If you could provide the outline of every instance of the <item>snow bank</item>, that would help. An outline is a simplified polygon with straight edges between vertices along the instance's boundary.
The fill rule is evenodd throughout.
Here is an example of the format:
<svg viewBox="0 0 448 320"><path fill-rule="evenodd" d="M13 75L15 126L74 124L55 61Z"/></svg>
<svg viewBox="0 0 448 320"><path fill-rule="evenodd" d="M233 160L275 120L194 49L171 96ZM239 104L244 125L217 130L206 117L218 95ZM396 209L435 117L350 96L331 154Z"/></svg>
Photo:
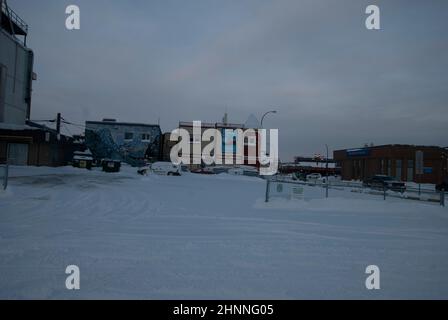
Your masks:
<svg viewBox="0 0 448 320"><path fill-rule="evenodd" d="M400 199L381 200L379 196L353 193L343 190L331 190L332 198L321 198L322 188L308 187L308 199L301 201L274 200L264 204L265 183L262 179L242 176L186 174L180 177L139 176L134 168L124 166L121 173L111 174L68 167L60 168L13 167L10 181L11 193L0 200L0 298L97 298L216 299L379 298L448 298L448 210L435 205ZM365 290L365 267L371 264L377 264L381 271L381 291ZM81 274L81 291L68 291L65 287L65 267L72 264L79 266Z"/></svg>

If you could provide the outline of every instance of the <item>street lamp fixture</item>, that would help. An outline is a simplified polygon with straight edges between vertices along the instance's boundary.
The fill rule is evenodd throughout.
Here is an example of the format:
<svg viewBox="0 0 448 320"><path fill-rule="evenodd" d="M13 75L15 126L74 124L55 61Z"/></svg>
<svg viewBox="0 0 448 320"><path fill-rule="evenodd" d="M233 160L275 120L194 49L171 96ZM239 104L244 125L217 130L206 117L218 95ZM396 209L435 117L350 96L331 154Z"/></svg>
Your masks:
<svg viewBox="0 0 448 320"><path fill-rule="evenodd" d="M261 119L261 128L263 128L263 123L265 116L272 113L272 114L276 114L278 112L275 110L271 110L273 111L269 111L265 113L264 113Z"/></svg>

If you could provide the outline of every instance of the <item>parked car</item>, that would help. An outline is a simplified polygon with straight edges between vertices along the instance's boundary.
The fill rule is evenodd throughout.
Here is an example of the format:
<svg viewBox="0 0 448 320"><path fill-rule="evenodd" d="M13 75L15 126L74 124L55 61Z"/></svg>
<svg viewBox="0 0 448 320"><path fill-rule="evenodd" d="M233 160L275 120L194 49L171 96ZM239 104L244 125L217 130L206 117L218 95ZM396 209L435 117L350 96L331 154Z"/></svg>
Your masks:
<svg viewBox="0 0 448 320"><path fill-rule="evenodd" d="M228 174L235 175L244 175L244 170L240 168L232 168L228 170Z"/></svg>
<svg viewBox="0 0 448 320"><path fill-rule="evenodd" d="M331 175L327 176L322 176L319 180L318 178L318 182L323 183L321 184L325 184L327 183L327 179L330 184L333 183L337 183L341 181L341 176L337 175Z"/></svg>
<svg viewBox="0 0 448 320"><path fill-rule="evenodd" d="M151 168L149 167L151 166L146 166L138 168L137 173L141 175L147 175Z"/></svg>
<svg viewBox="0 0 448 320"><path fill-rule="evenodd" d="M448 191L448 177L446 177L441 183L436 185L436 191Z"/></svg>
<svg viewBox="0 0 448 320"><path fill-rule="evenodd" d="M227 170L227 173L233 175L238 175L251 176L255 177L259 176L259 173L257 168L256 167L248 166L239 166L237 167L233 167Z"/></svg>
<svg viewBox="0 0 448 320"><path fill-rule="evenodd" d="M295 172L293 173L292 174L292 180L297 180L306 181L306 174L302 172Z"/></svg>
<svg viewBox="0 0 448 320"><path fill-rule="evenodd" d="M397 180L395 178L385 175L376 175L371 178L364 181L363 186L367 187L384 190L383 189L395 191L404 192L406 189L405 183Z"/></svg>
<svg viewBox="0 0 448 320"><path fill-rule="evenodd" d="M192 173L199 174L205 174L209 175L216 174L213 168L209 168L205 167L203 168L192 169L190 172Z"/></svg>
<svg viewBox="0 0 448 320"><path fill-rule="evenodd" d="M306 181L308 182L312 182L316 183L318 180L322 178L322 177L320 173L313 173L306 175Z"/></svg>
<svg viewBox="0 0 448 320"><path fill-rule="evenodd" d="M92 168L92 164L94 160L90 151L88 150L86 151L75 151L74 154L72 161L72 166L75 167L80 168L84 168L89 170Z"/></svg>
<svg viewBox="0 0 448 320"><path fill-rule="evenodd" d="M173 176L180 176L181 174L181 166L179 165L174 164L170 162L156 162L151 165L151 171L155 173L155 174Z"/></svg>

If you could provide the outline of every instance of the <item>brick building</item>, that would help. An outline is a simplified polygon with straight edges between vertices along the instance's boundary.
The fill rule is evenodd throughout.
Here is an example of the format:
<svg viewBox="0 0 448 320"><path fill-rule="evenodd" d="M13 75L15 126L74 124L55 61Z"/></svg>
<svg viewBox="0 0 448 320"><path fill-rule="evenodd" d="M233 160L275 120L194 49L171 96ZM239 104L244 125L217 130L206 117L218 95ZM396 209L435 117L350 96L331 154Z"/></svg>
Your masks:
<svg viewBox="0 0 448 320"><path fill-rule="evenodd" d="M27 124L22 126L6 125L0 123L0 163L8 162L9 164L16 165L45 166L61 166L66 165L72 158L74 151L83 150L82 145L76 144L73 138L60 134L56 130L40 125L28 121Z"/></svg>
<svg viewBox="0 0 448 320"><path fill-rule="evenodd" d="M202 151L205 146L211 142L204 142L200 139L205 130L210 129L217 129L221 134L221 143L222 159L221 157L222 164L225 164L225 160L226 154L230 154L234 164L238 161L242 161L242 164L247 165L258 166L258 153L257 140L258 142L257 128L249 128L242 124L220 123L201 123L201 132L200 136L195 136L193 133L193 122L179 122L179 128L187 131L190 135L190 145L191 155L190 160L191 164L190 167L194 168L202 166L198 164L193 164L196 162L201 162ZM237 154L236 139L236 135L235 130L246 130L251 129L253 130L252 134L248 134L244 140L244 158L241 159ZM195 143L200 145L200 152L196 154L194 150ZM253 148L254 157L250 157L249 148Z"/></svg>
<svg viewBox="0 0 448 320"><path fill-rule="evenodd" d="M244 124L230 123L227 120L227 115L225 115L222 122L211 123L205 122L201 122L201 132L196 136L193 131L193 121L180 121L178 128L186 130L190 136L190 148L191 154L189 167L193 169L200 168L203 164L201 163L202 155L202 151L206 145L211 143L202 141L202 134L208 129L215 129L220 132L222 157L221 158L222 164L225 165L225 158L230 156L234 165L240 160L242 165L247 165L257 167L259 166L258 151L258 131L260 126L259 122L254 115L250 115ZM168 132L164 137L162 144L162 154L163 159L169 161L169 157L171 149L176 142L169 141L170 137ZM236 130L241 130L245 132L243 144L243 156L237 154L236 137ZM199 152L196 153L194 146L199 145Z"/></svg>
<svg viewBox="0 0 448 320"><path fill-rule="evenodd" d="M364 180L369 178L376 174L382 174L392 176L401 181L411 181L419 183L440 183L448 174L448 148L434 146L394 145L382 145L351 149L338 150L334 151L334 158L337 167L341 168L341 175L344 180ZM418 161L420 156L422 161Z"/></svg>

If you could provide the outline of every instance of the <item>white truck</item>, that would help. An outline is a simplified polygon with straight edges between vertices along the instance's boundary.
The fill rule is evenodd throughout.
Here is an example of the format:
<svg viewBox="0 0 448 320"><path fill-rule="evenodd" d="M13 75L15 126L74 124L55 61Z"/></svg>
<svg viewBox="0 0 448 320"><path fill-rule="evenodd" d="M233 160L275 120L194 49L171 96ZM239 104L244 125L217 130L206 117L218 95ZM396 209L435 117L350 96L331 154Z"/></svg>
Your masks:
<svg viewBox="0 0 448 320"><path fill-rule="evenodd" d="M173 176L180 176L181 174L181 166L179 165L174 164L170 162L156 162L152 164L150 168L152 172L156 173L154 174Z"/></svg>

